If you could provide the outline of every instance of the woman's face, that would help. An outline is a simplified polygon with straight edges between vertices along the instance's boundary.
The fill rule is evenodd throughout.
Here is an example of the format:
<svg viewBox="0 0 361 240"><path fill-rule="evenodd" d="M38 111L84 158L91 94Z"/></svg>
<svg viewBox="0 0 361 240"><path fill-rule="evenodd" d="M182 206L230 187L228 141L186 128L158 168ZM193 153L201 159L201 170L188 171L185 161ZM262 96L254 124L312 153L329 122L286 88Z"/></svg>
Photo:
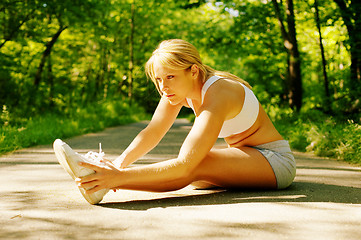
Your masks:
<svg viewBox="0 0 361 240"><path fill-rule="evenodd" d="M182 102L186 98L191 96L194 88L194 77L192 77L192 73L191 69L183 70L177 70L166 67L163 65L155 62L153 67L154 67L155 78L158 84L163 97L166 97L172 105L176 105Z"/></svg>

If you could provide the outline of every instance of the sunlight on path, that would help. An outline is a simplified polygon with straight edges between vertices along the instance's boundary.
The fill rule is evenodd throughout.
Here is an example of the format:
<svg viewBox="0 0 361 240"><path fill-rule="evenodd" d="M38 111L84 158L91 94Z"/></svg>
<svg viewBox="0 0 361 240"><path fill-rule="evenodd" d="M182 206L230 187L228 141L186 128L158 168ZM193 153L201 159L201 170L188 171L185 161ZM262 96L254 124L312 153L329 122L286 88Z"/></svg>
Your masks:
<svg viewBox="0 0 361 240"><path fill-rule="evenodd" d="M57 162L50 145L26 149L0 157L0 225L0 239L186 239L345 239L358 239L361 234L360 224L361 220L361 168L333 160L322 158L316 158L308 154L296 153L298 169L295 183L288 189L281 191L259 191L254 190L234 191L212 190L194 190L191 186L181 190L167 193L154 193L122 190L108 193L100 205L92 206L83 199L75 185ZM112 128L99 133L84 135L67 140L70 146L80 152L96 149L100 141L107 157L113 159L120 154L135 135L145 126L146 121L129 125ZM176 156L177 152L191 125L186 120L178 120L170 132L157 148L141 159L137 164L148 164ZM221 140L217 145L224 146Z"/></svg>

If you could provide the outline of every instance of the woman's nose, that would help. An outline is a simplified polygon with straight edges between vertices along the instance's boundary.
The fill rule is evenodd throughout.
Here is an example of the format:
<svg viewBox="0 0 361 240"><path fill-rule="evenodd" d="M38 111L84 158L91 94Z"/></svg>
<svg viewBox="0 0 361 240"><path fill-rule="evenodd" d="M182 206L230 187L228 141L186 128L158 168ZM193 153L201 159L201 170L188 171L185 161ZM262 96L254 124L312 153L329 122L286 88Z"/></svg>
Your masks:
<svg viewBox="0 0 361 240"><path fill-rule="evenodd" d="M163 91L168 89L168 85L163 82L165 81L161 81L159 82L159 86L162 92Z"/></svg>

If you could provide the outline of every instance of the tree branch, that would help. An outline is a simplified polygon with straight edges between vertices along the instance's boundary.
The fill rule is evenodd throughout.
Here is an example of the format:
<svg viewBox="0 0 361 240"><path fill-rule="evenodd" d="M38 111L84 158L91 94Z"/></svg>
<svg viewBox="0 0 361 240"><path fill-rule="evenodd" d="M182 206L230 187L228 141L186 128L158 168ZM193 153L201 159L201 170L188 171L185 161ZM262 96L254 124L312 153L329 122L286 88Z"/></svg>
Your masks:
<svg viewBox="0 0 361 240"><path fill-rule="evenodd" d="M289 42L289 37L288 33L285 28L283 21L282 15L277 0L272 0L272 4L273 3L276 15L277 18L281 29L281 33L284 39L284 40Z"/></svg>

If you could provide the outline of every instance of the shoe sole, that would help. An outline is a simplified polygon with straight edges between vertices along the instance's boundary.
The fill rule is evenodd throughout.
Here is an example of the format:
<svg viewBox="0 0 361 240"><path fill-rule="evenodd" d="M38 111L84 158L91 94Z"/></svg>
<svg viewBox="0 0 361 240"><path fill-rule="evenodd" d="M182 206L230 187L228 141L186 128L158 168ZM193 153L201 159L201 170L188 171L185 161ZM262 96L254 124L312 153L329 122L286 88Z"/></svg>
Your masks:
<svg viewBox="0 0 361 240"><path fill-rule="evenodd" d="M59 139L56 139L53 144L53 148L56 156L60 164L72 178L74 180L79 177L83 177L94 173L96 171L86 168L82 167L77 164L80 162L86 162L81 159L81 156L71 149L69 145ZM98 203L102 200L104 196L109 190L107 189L103 189L91 194L87 194L83 188L79 187L78 188L83 196L89 203L94 205Z"/></svg>

